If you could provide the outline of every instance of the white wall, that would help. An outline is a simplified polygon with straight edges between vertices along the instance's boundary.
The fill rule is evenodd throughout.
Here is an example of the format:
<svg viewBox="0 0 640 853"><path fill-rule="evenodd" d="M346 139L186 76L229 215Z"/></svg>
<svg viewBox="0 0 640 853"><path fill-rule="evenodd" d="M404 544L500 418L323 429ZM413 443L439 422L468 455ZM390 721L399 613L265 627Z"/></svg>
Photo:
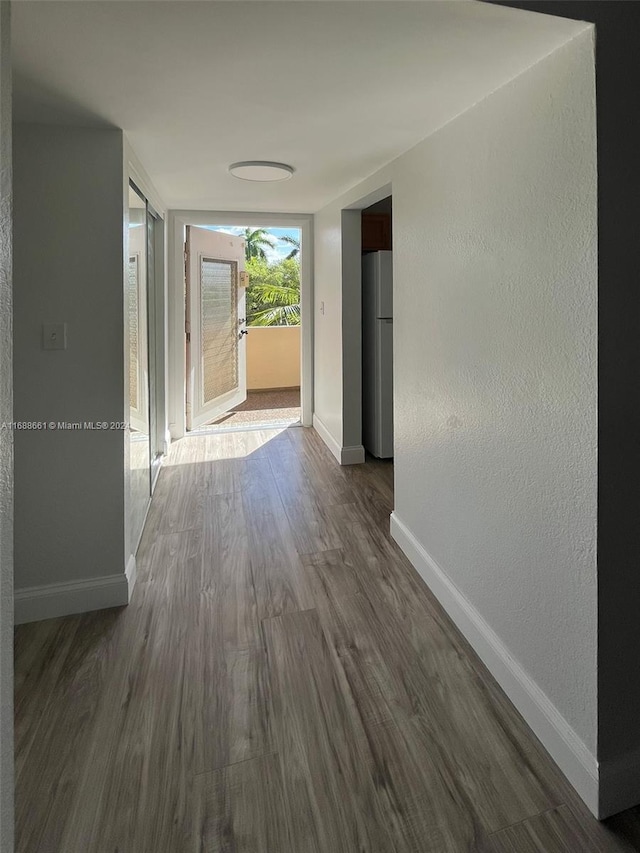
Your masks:
<svg viewBox="0 0 640 853"><path fill-rule="evenodd" d="M10 430L0 430L0 850L10 853L13 849L13 555L13 461L12 434ZM12 270L12 212L11 111L10 22L10 6L8 2L0 2L0 423L12 421Z"/></svg>
<svg viewBox="0 0 640 853"><path fill-rule="evenodd" d="M354 363L340 329L341 292L341 210L371 203L371 193L391 181L393 193L396 482L396 533L420 570L441 584L440 597L456 603L458 623L475 639L483 634L490 665L509 691L509 679L520 690L521 710L593 806L597 720L596 671L596 500L597 312L595 98L592 33L587 30L316 215L315 309L324 300L325 314L316 313L316 414L338 443L352 415L343 409L342 390L353 378Z"/></svg>
<svg viewBox="0 0 640 853"><path fill-rule="evenodd" d="M343 446L342 347L342 314L341 217L339 205L331 205L314 216L314 244L315 248L314 271L314 421L318 418L338 446Z"/></svg>
<svg viewBox="0 0 640 853"><path fill-rule="evenodd" d="M318 428L336 456L344 462L345 450L349 461L360 462L365 458L361 443L361 209L390 196L393 163L314 215L315 258L314 296L314 425ZM360 447L361 455L350 452Z"/></svg>
<svg viewBox="0 0 640 853"><path fill-rule="evenodd" d="M342 355L344 362L353 365L354 369L343 373L342 398L342 445L351 454L357 448L361 448L361 458L355 457L357 462L364 461L364 449L362 445L362 372L360 368L362 344L361 302L362 263L361 246L361 210L343 210L341 216L342 339Z"/></svg>
<svg viewBox="0 0 640 853"><path fill-rule="evenodd" d="M456 121L406 157L394 183L396 266L399 298L395 327L398 496L395 511L484 616L590 747L595 749L595 578L597 346L596 171L592 37L588 33Z"/></svg>
<svg viewBox="0 0 640 853"><path fill-rule="evenodd" d="M19 421L124 422L123 305L123 137L120 131L29 125L17 125L14 140L14 229L15 332L14 367L15 419ZM21 619L47 616L47 600L56 612L63 596L81 610L127 602L127 588L124 573L124 445L127 434L121 429L82 431L47 430L18 431L15 437L15 562L16 608L32 608ZM68 348L63 351L45 351L42 346L42 323L51 321L68 323ZM70 583L72 588L53 586Z"/></svg>

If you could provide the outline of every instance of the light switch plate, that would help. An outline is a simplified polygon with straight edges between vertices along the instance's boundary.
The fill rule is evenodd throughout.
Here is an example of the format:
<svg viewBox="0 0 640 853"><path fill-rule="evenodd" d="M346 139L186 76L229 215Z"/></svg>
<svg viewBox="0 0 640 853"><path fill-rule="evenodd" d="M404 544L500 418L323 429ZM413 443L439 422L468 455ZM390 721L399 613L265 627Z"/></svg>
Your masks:
<svg viewBox="0 0 640 853"><path fill-rule="evenodd" d="M46 350L63 350L67 348L67 327L66 323L43 323L43 348Z"/></svg>

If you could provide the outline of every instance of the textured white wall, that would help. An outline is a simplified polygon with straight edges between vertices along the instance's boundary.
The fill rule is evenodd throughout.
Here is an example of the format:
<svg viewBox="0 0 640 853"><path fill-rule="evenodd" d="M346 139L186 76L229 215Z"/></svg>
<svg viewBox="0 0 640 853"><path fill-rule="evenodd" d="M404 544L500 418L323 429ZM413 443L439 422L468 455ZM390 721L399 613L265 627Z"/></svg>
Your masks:
<svg viewBox="0 0 640 853"><path fill-rule="evenodd" d="M316 314L316 412L338 441L342 435L341 391L351 372L340 330L341 290L340 211L369 195L375 187L392 182L394 213L396 513L479 613L591 751L596 747L596 310L597 304L595 103L592 34L587 31L473 107L316 216L316 306L325 301L325 316Z"/></svg>
<svg viewBox="0 0 640 853"><path fill-rule="evenodd" d="M342 295L341 244L341 223L340 208L333 205L316 214L314 221L314 417L319 418L338 444L342 446L343 403L342 390L343 385L342 368Z"/></svg>
<svg viewBox="0 0 640 853"><path fill-rule="evenodd" d="M396 512L521 663L592 751L596 745L596 522L597 292L595 100L591 36L587 33L467 113L405 157L394 183L394 242L399 295L395 317L397 482Z"/></svg>
<svg viewBox="0 0 640 853"><path fill-rule="evenodd" d="M14 370L15 419L27 421L122 421L124 392L123 337L123 202L122 195L123 139L121 131L17 124L14 139L14 231L15 331ZM15 586L19 588L112 575L124 571L124 430L101 431L33 431L16 433ZM44 351L40 328L45 321L68 322L68 350Z"/></svg>
<svg viewBox="0 0 640 853"><path fill-rule="evenodd" d="M342 357L345 363L356 365L361 364L362 336L361 280L362 276L361 235L361 210L343 210L341 216L342 339ZM362 427L362 369L355 369L343 373L342 396L342 444L346 447L357 447L361 445Z"/></svg>
<svg viewBox="0 0 640 853"><path fill-rule="evenodd" d="M10 853L13 849L13 527L13 463L12 432L1 429L0 434L0 850ZM11 270L12 214L11 99L10 42L10 6L8 2L0 2L0 422L12 421L12 274Z"/></svg>

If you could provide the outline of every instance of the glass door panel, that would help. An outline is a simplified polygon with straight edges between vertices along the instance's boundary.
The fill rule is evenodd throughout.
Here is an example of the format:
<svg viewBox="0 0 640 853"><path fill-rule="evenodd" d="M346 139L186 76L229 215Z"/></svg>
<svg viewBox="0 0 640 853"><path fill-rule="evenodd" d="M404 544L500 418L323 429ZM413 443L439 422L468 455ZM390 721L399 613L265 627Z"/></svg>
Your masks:
<svg viewBox="0 0 640 853"><path fill-rule="evenodd" d="M130 495L129 508L132 545L134 551L142 529L151 493L150 413L148 274L147 204L145 199L130 185L129 193L128 265L127 298L129 368L129 483Z"/></svg>

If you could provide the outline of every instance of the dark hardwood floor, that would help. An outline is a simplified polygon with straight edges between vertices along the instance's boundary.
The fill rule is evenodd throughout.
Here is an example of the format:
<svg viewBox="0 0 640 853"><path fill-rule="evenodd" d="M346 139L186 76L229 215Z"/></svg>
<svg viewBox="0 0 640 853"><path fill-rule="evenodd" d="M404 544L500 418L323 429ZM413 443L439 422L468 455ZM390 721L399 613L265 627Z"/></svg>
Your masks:
<svg viewBox="0 0 640 853"><path fill-rule="evenodd" d="M299 429L193 436L175 444L160 476L138 556L138 581L130 607L20 626L16 633L16 729L17 851L21 853L398 853L590 853L640 850L640 811L632 810L599 825L587 812L389 536L387 520L393 504L392 464L372 460L361 466L339 468L314 431Z"/></svg>

